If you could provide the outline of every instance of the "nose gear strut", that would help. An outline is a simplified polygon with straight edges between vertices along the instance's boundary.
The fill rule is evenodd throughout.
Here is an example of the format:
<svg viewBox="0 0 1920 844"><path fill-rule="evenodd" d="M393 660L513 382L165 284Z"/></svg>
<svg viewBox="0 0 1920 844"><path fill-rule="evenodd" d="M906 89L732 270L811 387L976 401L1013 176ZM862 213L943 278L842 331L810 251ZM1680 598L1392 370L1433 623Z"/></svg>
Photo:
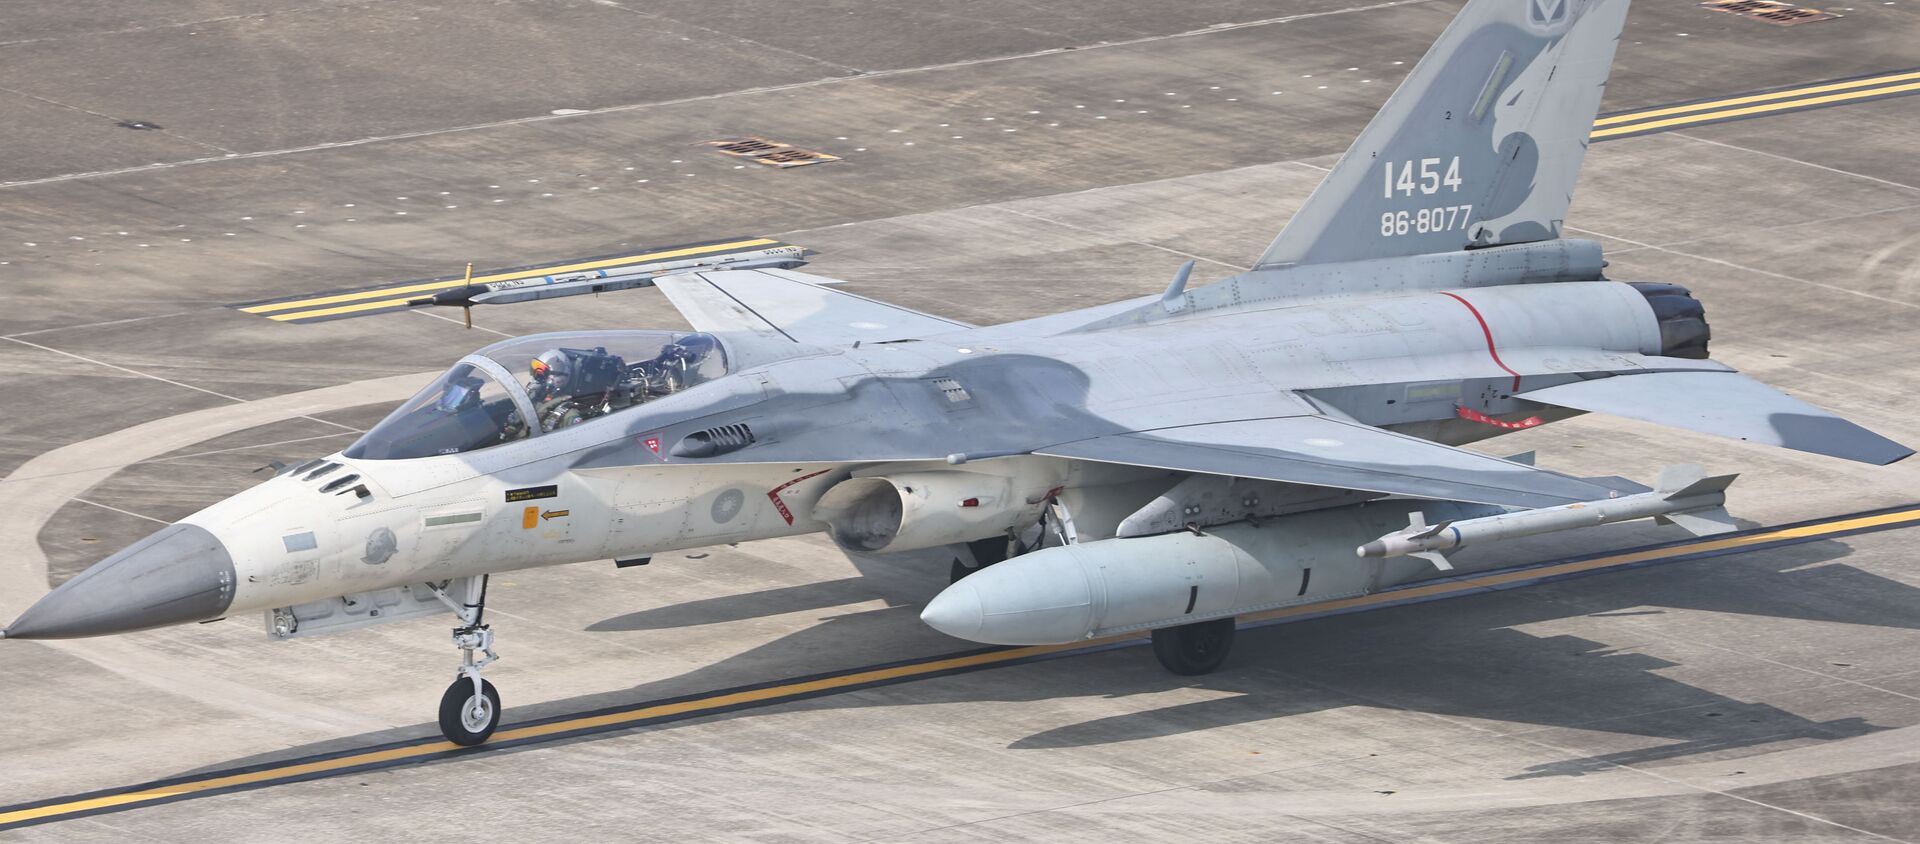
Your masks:
<svg viewBox="0 0 1920 844"><path fill-rule="evenodd" d="M461 650L462 658L455 679L443 695L439 709L439 723L444 736L456 745L471 746L485 742L499 726L501 710L500 697L492 684L481 677L481 670L499 658L493 650L494 633L483 621L488 576L425 585L435 596L453 610L463 625L452 630L452 644ZM446 590L456 583L461 594L457 598ZM476 659L476 651L483 655Z"/></svg>

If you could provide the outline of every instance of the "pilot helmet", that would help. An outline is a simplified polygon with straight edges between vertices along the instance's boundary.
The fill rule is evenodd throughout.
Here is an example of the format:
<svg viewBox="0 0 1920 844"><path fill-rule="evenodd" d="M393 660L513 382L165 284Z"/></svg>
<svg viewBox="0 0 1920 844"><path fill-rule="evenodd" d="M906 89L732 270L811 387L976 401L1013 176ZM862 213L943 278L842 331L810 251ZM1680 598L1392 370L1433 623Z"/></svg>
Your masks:
<svg viewBox="0 0 1920 844"><path fill-rule="evenodd" d="M530 372L535 382L545 383L552 379L553 383L564 384L571 373L571 362L569 356L559 349L554 349L543 353L529 362Z"/></svg>
<svg viewBox="0 0 1920 844"><path fill-rule="evenodd" d="M697 365L718 346L717 338L705 333L693 333L680 338L663 349L659 359L663 362L680 362L690 367Z"/></svg>

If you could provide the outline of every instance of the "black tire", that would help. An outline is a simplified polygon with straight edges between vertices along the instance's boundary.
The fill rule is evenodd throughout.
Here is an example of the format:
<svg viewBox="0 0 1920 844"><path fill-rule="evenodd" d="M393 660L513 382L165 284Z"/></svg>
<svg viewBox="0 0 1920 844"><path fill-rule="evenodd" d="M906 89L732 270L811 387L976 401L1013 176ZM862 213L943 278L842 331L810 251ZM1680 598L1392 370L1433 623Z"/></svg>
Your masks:
<svg viewBox="0 0 1920 844"><path fill-rule="evenodd" d="M955 557L950 566L950 584L955 583L969 575L990 565L1007 560L1008 540L1004 537L992 537L985 539L966 542L969 551L976 564L969 567L963 559Z"/></svg>
<svg viewBox="0 0 1920 844"><path fill-rule="evenodd" d="M1231 649L1236 633L1235 620L1230 617L1213 621L1157 629L1152 632L1152 646L1156 657L1167 670L1177 675L1192 676L1207 674L1218 668L1225 660Z"/></svg>
<svg viewBox="0 0 1920 844"><path fill-rule="evenodd" d="M966 544L979 567L984 567L1008 559L1008 539L1002 535L985 539L970 541Z"/></svg>
<svg viewBox="0 0 1920 844"><path fill-rule="evenodd" d="M439 708L439 722L443 735L455 745L472 746L483 743L494 733L500 722L501 710L500 698L493 684L485 680L481 681L482 694L485 699L482 711L469 713L467 708L475 699L472 679L463 676L455 680L444 693Z"/></svg>

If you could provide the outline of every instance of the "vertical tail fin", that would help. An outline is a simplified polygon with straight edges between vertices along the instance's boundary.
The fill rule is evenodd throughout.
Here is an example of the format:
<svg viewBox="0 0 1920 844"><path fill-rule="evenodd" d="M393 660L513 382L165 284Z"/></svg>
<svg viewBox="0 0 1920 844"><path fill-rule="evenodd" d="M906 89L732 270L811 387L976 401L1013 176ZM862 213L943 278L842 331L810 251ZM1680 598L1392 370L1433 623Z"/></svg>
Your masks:
<svg viewBox="0 0 1920 844"><path fill-rule="evenodd" d="M1628 8L1628 0L1470 0L1259 260L1256 268L1448 252L1464 248L1546 240L1558 237Z"/></svg>

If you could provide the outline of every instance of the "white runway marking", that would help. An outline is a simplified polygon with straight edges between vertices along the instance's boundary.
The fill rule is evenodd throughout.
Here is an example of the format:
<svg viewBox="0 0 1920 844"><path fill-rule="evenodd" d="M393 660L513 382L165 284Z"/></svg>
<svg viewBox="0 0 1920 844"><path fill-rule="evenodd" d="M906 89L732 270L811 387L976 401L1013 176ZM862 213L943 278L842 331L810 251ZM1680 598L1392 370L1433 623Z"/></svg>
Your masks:
<svg viewBox="0 0 1920 844"><path fill-rule="evenodd" d="M1666 133L1676 137L1746 153L1772 158L1806 166L1841 175L1871 181L1884 185L1907 190L1920 192L1920 188L1910 185L1807 161L1776 153L1753 149L1719 141L1715 141L1682 132L1675 131Z"/></svg>
<svg viewBox="0 0 1920 844"><path fill-rule="evenodd" d="M483 123L374 136L300 146L93 171L86 171L0 183L2 189L84 179L100 178L225 161L257 159L519 125L746 96L1022 60L1066 53L1061 47L1025 53L847 75L704 95L605 107L567 115L542 114ZM1427 3L1433 0L1390 0L1383 2L1340 9L1276 17L1240 23L1222 24L1184 32L1078 46L1072 52L1082 53L1231 31Z"/></svg>
<svg viewBox="0 0 1920 844"><path fill-rule="evenodd" d="M133 512L85 498L75 496L72 501L100 508L125 515L165 525L170 523L165 520Z"/></svg>

